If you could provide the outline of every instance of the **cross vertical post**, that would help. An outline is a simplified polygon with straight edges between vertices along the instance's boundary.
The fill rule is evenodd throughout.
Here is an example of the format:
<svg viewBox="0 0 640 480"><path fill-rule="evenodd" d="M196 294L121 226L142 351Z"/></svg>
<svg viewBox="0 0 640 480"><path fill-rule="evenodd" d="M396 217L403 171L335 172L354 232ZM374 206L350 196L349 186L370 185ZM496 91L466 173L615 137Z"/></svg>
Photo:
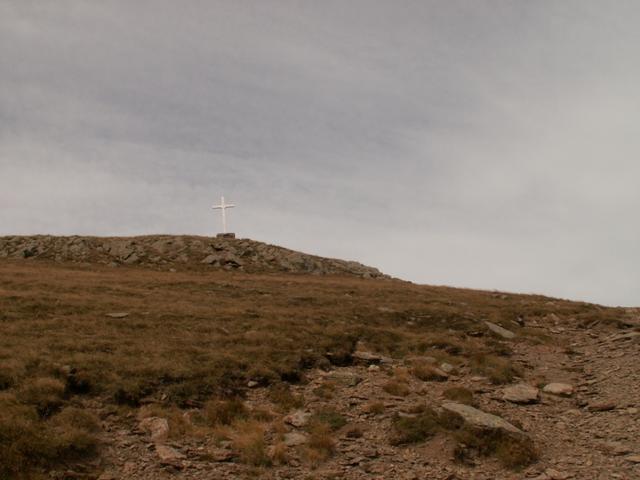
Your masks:
<svg viewBox="0 0 640 480"><path fill-rule="evenodd" d="M235 205L233 204L226 204L225 201L224 196L221 196L221 201L219 205L215 205L211 208L221 210L222 218L223 235L227 233L226 218L226 209L235 207Z"/></svg>

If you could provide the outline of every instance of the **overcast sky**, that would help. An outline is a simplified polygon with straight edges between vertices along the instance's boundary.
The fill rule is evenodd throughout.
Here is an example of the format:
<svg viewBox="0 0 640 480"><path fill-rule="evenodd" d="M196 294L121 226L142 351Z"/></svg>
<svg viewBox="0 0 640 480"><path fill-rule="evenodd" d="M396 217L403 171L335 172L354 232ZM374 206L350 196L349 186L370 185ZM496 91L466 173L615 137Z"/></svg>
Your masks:
<svg viewBox="0 0 640 480"><path fill-rule="evenodd" d="M237 235L326 256L354 259L414 282L546 294L613 305L640 305L640 1L454 1L450 0L220 1L57 1L0 0L0 235L34 233L116 235L163 233L215 234L220 228L220 217L209 208L223 194L239 206L228 214L230 227Z"/></svg>

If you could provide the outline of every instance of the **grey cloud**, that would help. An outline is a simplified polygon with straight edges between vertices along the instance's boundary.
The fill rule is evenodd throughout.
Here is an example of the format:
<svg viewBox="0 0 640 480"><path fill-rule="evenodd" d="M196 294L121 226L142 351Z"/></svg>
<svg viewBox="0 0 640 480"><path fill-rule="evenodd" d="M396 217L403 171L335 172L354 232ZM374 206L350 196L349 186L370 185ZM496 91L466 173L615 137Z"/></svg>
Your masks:
<svg viewBox="0 0 640 480"><path fill-rule="evenodd" d="M612 304L638 305L639 227L635 219L640 201L639 95L638 24L640 9L636 2L556 1L522 2L500 1L232 1L40 2L0 0L0 233L63 233L128 234L162 232L212 234L218 226L209 206L221 192L240 205L229 218L238 234L320 254L356 259L417 282L544 293Z"/></svg>

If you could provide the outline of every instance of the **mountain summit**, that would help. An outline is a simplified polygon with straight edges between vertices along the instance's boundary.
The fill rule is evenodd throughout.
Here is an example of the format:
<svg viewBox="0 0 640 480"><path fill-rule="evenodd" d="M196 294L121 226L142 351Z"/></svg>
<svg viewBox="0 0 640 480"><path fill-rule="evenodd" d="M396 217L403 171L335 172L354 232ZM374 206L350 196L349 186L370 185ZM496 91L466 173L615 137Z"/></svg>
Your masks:
<svg viewBox="0 0 640 480"><path fill-rule="evenodd" d="M75 262L105 264L113 266L124 265L137 265L155 268L206 269L217 268L246 271L253 273L300 273L321 275L336 274L372 278L385 276L377 269L363 265L357 262L326 258L307 254L253 240L179 235L158 235L125 237L53 236L40 235L36 236L20 236L0 237L0 258L33 258L51 260L57 262Z"/></svg>

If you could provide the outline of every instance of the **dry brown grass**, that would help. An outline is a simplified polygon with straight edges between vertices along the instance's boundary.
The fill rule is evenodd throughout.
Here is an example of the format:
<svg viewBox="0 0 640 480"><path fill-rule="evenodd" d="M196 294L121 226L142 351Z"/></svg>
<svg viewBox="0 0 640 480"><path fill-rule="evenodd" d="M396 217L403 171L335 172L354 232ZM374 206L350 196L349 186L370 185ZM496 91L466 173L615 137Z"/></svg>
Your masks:
<svg viewBox="0 0 640 480"><path fill-rule="evenodd" d="M237 398L233 398L231 399L214 399L206 403L204 409L206 418L211 426L224 425L229 425L241 419L246 419L249 415L249 409L245 406L243 401Z"/></svg>
<svg viewBox="0 0 640 480"><path fill-rule="evenodd" d="M423 381L443 381L447 378L441 375L443 374L433 365L422 363L414 365L411 369L411 373L417 378Z"/></svg>
<svg viewBox="0 0 640 480"><path fill-rule="evenodd" d="M471 367L473 372L479 374L487 376L492 383L497 384L506 384L512 382L516 376L520 375L521 372L509 361L509 359L490 354L482 353L472 354L471 361Z"/></svg>
<svg viewBox="0 0 640 480"><path fill-rule="evenodd" d="M327 423L316 422L311 426L309 433L309 438L308 443L303 450L303 452L307 461L311 466L315 467L332 456L335 450L335 441L332 435L331 427Z"/></svg>
<svg viewBox="0 0 640 480"><path fill-rule="evenodd" d="M265 429L264 425L256 421L251 420L238 422L234 425L234 429L230 435L234 450L238 451L240 461L246 464L254 466L267 466L271 465L272 460L267 451L267 445L265 437Z"/></svg>
<svg viewBox="0 0 640 480"><path fill-rule="evenodd" d="M411 392L410 386L406 382L396 379L391 379L384 384L382 388L387 393L394 396L403 397L409 395Z"/></svg>
<svg viewBox="0 0 640 480"><path fill-rule="evenodd" d="M507 468L518 470L535 462L539 458L539 454L531 439L525 436L519 437L510 436L498 431L486 431L461 428L453 434L459 443L454 453L455 458L459 461L464 462L472 456L494 456Z"/></svg>
<svg viewBox="0 0 640 480"><path fill-rule="evenodd" d="M375 402L370 402L364 405L363 408L363 412L375 415L380 415L384 413L385 409L384 403L377 401L373 401Z"/></svg>
<svg viewBox="0 0 640 480"><path fill-rule="evenodd" d="M271 386L269 389L268 398L281 412L285 413L293 409L302 407L304 404L304 400L301 395L295 394L292 390L289 384L281 382Z"/></svg>
<svg viewBox="0 0 640 480"><path fill-rule="evenodd" d="M464 387L452 387L443 391L443 395L446 399L460 403L468 405L475 406L476 404L473 394L470 390Z"/></svg>
<svg viewBox="0 0 640 480"><path fill-rule="evenodd" d="M561 318L574 318L577 323L614 319L624 311L533 296L515 295L502 296L487 292L415 285L403 282L349 277L194 271L174 273L143 268L51 263L28 260L0 260L0 392L12 404L0 410L0 438L5 476L31 465L52 465L71 452L89 454L91 441L69 433L65 445L51 443L47 434L71 419L62 414L78 395L89 395L131 406L161 401L165 407L184 407L218 398L241 397L249 379L265 386L300 382L309 368L349 364L357 341L363 341L373 349L397 358L426 354L456 359L484 352L485 357L475 357L473 367L497 382L509 382L517 372L481 338L467 337L466 332L482 328L482 319L509 325L517 317L540 319L553 312ZM294 407L302 400L277 386L272 400L283 410ZM406 392L406 382L395 378L387 388L395 394ZM230 421L209 404L211 423ZM249 463L262 464L262 454L248 454ZM128 312L125 318L108 318L110 312ZM514 326L520 337L527 337L527 331Z"/></svg>

